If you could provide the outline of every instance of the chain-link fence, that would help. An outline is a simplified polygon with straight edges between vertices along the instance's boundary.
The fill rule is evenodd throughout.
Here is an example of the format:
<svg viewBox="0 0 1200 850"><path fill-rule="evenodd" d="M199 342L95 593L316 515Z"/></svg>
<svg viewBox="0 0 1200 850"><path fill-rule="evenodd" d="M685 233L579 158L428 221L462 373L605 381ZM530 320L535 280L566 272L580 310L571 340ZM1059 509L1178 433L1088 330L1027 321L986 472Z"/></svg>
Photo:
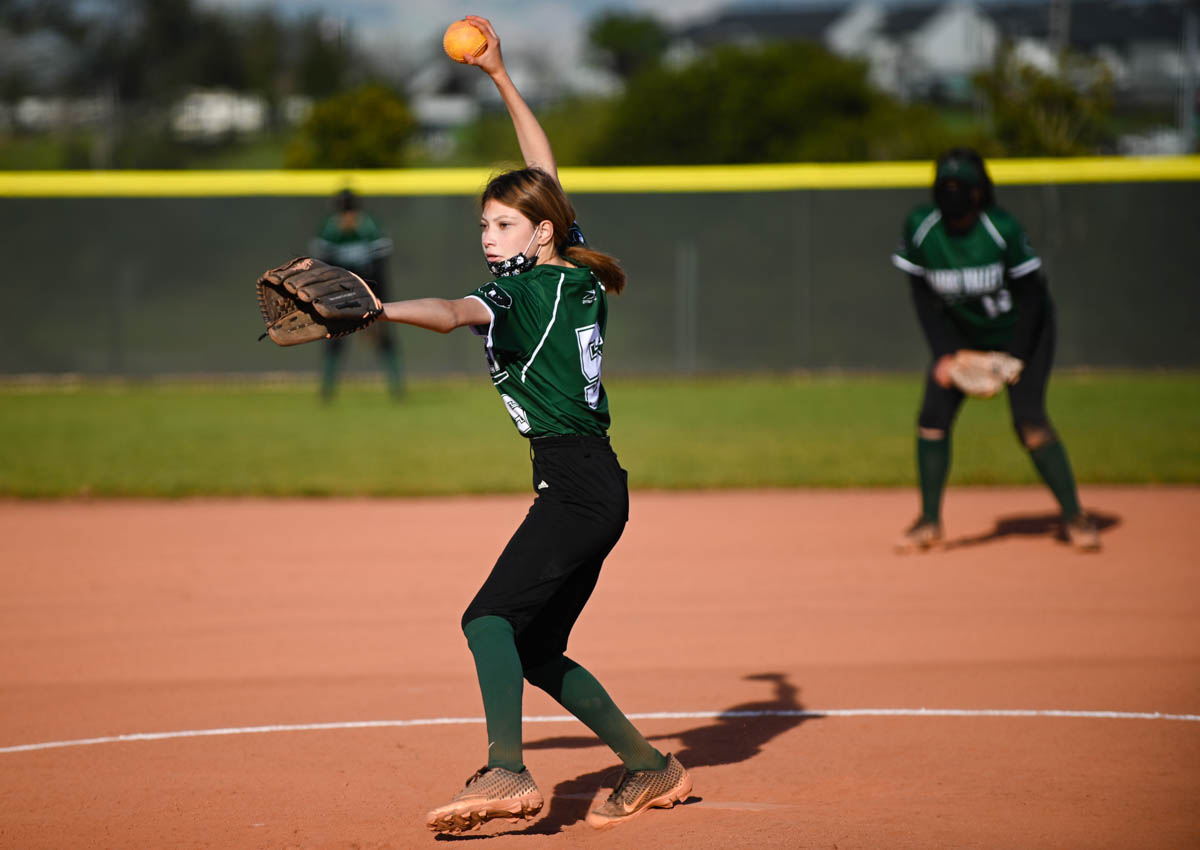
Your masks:
<svg viewBox="0 0 1200 850"><path fill-rule="evenodd" d="M692 372L918 368L927 357L912 309L905 277L888 263L907 209L929 195L923 188L572 195L583 229L592 245L620 257L630 276L627 294L612 300L605 364L610 372ZM0 197L8 320L0 341L0 374L65 373L132 375L314 371L319 365L319 345L282 349L256 338L262 330L252 286L260 271L302 253L330 206L326 197L68 198ZM1200 367L1200 184L1185 181L999 186L998 201L1023 223L1047 270L1059 315L1058 363L1071 367ZM476 201L466 196L366 196L366 207L397 246L390 265L391 297L461 296L488 279L478 242ZM397 326L410 375L474 372L483 368L478 340L464 332L443 336ZM376 369L373 351L352 342L347 366L356 371Z"/></svg>

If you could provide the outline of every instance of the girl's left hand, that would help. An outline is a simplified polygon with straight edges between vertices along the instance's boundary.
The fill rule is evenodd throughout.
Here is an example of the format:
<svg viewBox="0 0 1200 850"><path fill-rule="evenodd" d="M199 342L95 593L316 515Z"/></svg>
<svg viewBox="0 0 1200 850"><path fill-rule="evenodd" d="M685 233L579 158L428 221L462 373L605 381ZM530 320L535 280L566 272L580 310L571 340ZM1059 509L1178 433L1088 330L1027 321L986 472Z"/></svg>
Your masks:
<svg viewBox="0 0 1200 850"><path fill-rule="evenodd" d="M487 48L480 54L475 56L467 55L464 58L467 64L473 65L478 67L490 76L494 76L504 70L499 36L488 19L475 15L466 15L465 20L478 29L487 38Z"/></svg>

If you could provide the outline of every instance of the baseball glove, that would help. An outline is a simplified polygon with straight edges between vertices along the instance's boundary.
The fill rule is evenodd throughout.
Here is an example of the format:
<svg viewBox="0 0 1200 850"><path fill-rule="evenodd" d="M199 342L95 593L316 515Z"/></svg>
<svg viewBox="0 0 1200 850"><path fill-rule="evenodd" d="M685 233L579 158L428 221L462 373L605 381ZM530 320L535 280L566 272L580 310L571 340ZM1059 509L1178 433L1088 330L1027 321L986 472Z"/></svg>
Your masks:
<svg viewBox="0 0 1200 850"><path fill-rule="evenodd" d="M955 354L949 370L951 379L956 387L964 393L972 397L989 398L997 394L1004 386L1016 383L1024 364L1020 359L1001 351L960 350Z"/></svg>
<svg viewBox="0 0 1200 850"><path fill-rule="evenodd" d="M268 331L262 336L268 336L278 345L287 346L345 335L369 326L382 312L382 304L364 280L352 272L309 257L300 257L264 273L256 282L257 300Z"/></svg>

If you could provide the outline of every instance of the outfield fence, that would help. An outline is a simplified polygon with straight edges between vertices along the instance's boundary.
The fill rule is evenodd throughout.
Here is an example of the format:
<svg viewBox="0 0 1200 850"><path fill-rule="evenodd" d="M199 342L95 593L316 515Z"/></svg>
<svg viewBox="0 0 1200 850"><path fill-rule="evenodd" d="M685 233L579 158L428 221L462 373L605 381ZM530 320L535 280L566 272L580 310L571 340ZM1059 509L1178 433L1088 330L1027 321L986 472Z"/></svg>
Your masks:
<svg viewBox="0 0 1200 850"><path fill-rule="evenodd" d="M319 367L318 345L283 350L263 340L252 284L261 271L305 252L337 189L352 185L397 247L390 268L390 297L460 296L488 279L478 247L476 195L491 172L486 169L359 172L105 172L0 174L0 225L12 318L0 340L0 374L153 375L203 373L309 372ZM916 369L927 356L909 301L905 277L888 263L907 209L928 197L931 163L586 169L563 169L562 177L590 243L621 258L631 277L627 293L614 301L604 361L610 373ZM1043 260L1059 310L1058 363L1068 366L1197 368L1200 361L1200 156L1150 159L992 160L999 203L1023 222ZM483 367L478 340L463 332L445 337L397 326L408 370L414 376L473 372ZM347 367L356 372L377 368L366 339L351 344Z"/></svg>

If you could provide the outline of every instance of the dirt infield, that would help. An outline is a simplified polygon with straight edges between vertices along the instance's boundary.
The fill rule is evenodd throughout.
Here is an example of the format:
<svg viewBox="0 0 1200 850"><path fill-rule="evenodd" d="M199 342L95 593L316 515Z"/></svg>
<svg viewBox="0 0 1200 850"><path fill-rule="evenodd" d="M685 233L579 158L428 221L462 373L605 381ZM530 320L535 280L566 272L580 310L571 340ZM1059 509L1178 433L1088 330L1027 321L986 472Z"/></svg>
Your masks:
<svg viewBox="0 0 1200 850"><path fill-rule="evenodd" d="M1104 520L1104 552L1081 555L1054 538L1050 496L1034 489L959 489L947 494L947 549L923 556L894 556L889 544L916 509L913 491L795 491L687 494L634 493L630 525L573 637L571 654L594 671L625 710L664 750L675 751L695 776L695 798L672 811L654 811L609 833L595 833L582 822L591 800L615 776L613 756L539 691L526 690L526 760L549 802L529 825L491 824L460 839L435 838L422 827L425 809L446 800L484 759L486 740L471 660L458 626L458 616L526 508L528 497L363 502L251 501L0 503L0 848L406 848L484 839L484 847L725 848L1187 848L1200 847L1200 488L1084 488L1084 502ZM331 506L344 507L341 522L326 519Z"/></svg>

